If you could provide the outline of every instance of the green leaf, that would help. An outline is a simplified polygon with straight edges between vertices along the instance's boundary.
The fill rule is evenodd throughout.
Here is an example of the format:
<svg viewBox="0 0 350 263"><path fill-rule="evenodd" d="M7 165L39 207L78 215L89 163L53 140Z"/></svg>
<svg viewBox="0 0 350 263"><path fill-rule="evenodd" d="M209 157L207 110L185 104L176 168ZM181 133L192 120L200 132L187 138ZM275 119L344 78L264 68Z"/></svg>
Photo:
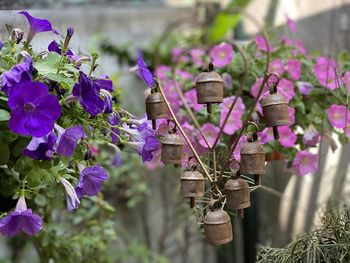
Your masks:
<svg viewBox="0 0 350 263"><path fill-rule="evenodd" d="M34 163L33 165L33 160L25 156L23 156L17 160L15 167L15 171L16 171L21 174L26 174L30 171L32 170Z"/></svg>
<svg viewBox="0 0 350 263"><path fill-rule="evenodd" d="M228 14L222 13L217 15L213 23L213 25L209 30L209 38L212 43L218 42L219 40L223 39L229 30L235 28L237 25L240 19L240 14Z"/></svg>
<svg viewBox="0 0 350 263"><path fill-rule="evenodd" d="M36 169L32 169L27 175L27 178L28 186L32 187L36 187L39 186L42 181L50 177L50 173L47 171L43 169L38 168L40 169L34 168Z"/></svg>
<svg viewBox="0 0 350 263"><path fill-rule="evenodd" d="M51 80L58 82L66 87L67 87L67 84L70 87L72 87L75 83L72 79L68 78L62 73L57 74L53 73L48 73L46 76Z"/></svg>
<svg viewBox="0 0 350 263"><path fill-rule="evenodd" d="M0 140L0 165L5 165L9 160L10 155L10 151L8 146L5 142Z"/></svg>
<svg viewBox="0 0 350 263"><path fill-rule="evenodd" d="M39 194L37 195L36 196L34 200L37 205L42 207L46 205L47 204L47 200L46 200L45 196Z"/></svg>
<svg viewBox="0 0 350 263"><path fill-rule="evenodd" d="M35 63L35 67L38 71L39 74L47 76L49 74L56 74L58 69L61 57L58 53L52 52L51 52L46 58L42 60Z"/></svg>
<svg viewBox="0 0 350 263"><path fill-rule="evenodd" d="M0 109L0 121L8 121L10 119L10 115L9 112L3 109Z"/></svg>

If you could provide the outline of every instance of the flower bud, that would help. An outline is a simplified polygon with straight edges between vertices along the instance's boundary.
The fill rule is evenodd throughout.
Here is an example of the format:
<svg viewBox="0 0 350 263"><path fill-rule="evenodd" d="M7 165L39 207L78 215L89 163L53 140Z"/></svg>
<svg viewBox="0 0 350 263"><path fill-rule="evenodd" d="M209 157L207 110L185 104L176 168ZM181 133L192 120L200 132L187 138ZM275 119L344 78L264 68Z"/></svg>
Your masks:
<svg viewBox="0 0 350 263"><path fill-rule="evenodd" d="M16 42L16 44L19 44L23 38L24 34L24 30L21 28L16 28L12 30L11 36L11 40Z"/></svg>
<svg viewBox="0 0 350 263"><path fill-rule="evenodd" d="M74 29L72 27L68 27L67 30L67 35L66 35L63 47L63 48L66 52L68 49L68 47L70 40L74 33Z"/></svg>

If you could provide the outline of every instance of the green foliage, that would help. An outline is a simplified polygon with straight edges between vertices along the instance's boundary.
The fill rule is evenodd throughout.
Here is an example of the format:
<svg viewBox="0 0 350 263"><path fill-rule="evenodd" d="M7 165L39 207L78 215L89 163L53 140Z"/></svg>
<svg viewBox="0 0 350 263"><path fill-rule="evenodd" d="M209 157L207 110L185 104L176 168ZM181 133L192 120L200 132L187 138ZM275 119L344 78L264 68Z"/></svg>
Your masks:
<svg viewBox="0 0 350 263"><path fill-rule="evenodd" d="M301 263L307 263L312 262L319 263L324 262L333 263L350 262L350 210L346 209L341 212L336 211L326 213L323 218L322 225L309 234L303 234L290 244L283 248L270 248L266 247L260 248L257 258L257 263L270 263L274 262L287 263L292 263L296 262Z"/></svg>

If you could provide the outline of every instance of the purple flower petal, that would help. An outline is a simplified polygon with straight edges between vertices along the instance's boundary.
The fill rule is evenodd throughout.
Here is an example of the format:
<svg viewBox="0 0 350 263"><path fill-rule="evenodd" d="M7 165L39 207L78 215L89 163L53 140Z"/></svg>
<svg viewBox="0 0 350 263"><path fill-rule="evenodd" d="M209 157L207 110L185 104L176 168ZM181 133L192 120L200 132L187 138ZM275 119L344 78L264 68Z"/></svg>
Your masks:
<svg viewBox="0 0 350 263"><path fill-rule="evenodd" d="M101 189L103 185L103 182L108 179L108 177L107 173L103 168L103 167L99 165L96 165L91 167L87 167L82 170L80 175L79 182L75 190L76 190L78 197L81 198L85 195L89 196L93 196L97 194Z"/></svg>
<svg viewBox="0 0 350 263"><path fill-rule="evenodd" d="M0 233L8 237L14 236L18 234L22 231L29 235L34 235L39 232L42 228L42 221L41 217L37 214L33 213L31 209L27 209L24 196L21 196L18 201L15 211L10 212L7 216L3 217L0 221Z"/></svg>
<svg viewBox="0 0 350 263"><path fill-rule="evenodd" d="M42 32L46 32L51 31L57 35L59 35L59 32L53 29L51 23L46 19L42 19L36 18L30 15L28 12L23 11L18 13L24 15L27 19L30 25L30 29L28 35L27 42L30 43L34 36L38 33Z"/></svg>
<svg viewBox="0 0 350 263"><path fill-rule="evenodd" d="M104 101L100 98L99 93L100 95L100 86L91 79L84 73L80 72L79 78L77 83L74 85L73 90L73 95L77 97L80 103L84 109L85 111L94 116L95 116L103 111L104 107Z"/></svg>
<svg viewBox="0 0 350 263"><path fill-rule="evenodd" d="M150 87L154 87L155 85L155 83L153 75L149 69L148 69L146 64L143 58L141 53L139 53L138 60L137 59L138 73L139 77Z"/></svg>
<svg viewBox="0 0 350 263"><path fill-rule="evenodd" d="M10 129L14 132L26 136L41 137L46 135L53 129L55 120L59 118L61 114L61 108L57 98L53 95L49 94L47 86L39 82L23 82L25 83L20 83L13 87L13 90L9 98L8 104L11 110L9 124Z"/></svg>
<svg viewBox="0 0 350 263"><path fill-rule="evenodd" d="M9 96L11 92L12 87L21 82L21 83L24 82L31 81L31 79L32 59L28 59L26 58L24 62L16 65L13 67L8 71L3 73L2 76L2 91L3 91Z"/></svg>
<svg viewBox="0 0 350 263"><path fill-rule="evenodd" d="M66 192L66 197L67 209L70 213L71 212L76 209L77 209L80 203L80 201L74 188L69 181L62 177L61 176L60 181L64 187Z"/></svg>
<svg viewBox="0 0 350 263"><path fill-rule="evenodd" d="M0 51L3 47L3 44L0 40Z"/></svg>
<svg viewBox="0 0 350 263"><path fill-rule="evenodd" d="M33 159L38 160L48 160L52 159L52 154L53 148L57 138L53 131L49 133L49 134L39 138L35 137L32 138L32 139L25 149L24 148L23 154Z"/></svg>
<svg viewBox="0 0 350 263"><path fill-rule="evenodd" d="M112 80L109 79L108 76L104 75L105 76L102 76L98 79L93 80L99 85L100 85L100 88L112 92L114 91L113 83Z"/></svg>
<svg viewBox="0 0 350 263"><path fill-rule="evenodd" d="M66 129L63 134L60 135L58 139L57 148L57 152L58 156L62 156L62 155L68 158L72 156L73 155L77 145L77 142L84 137L85 137L85 134L83 126L79 125L78 126L74 126Z"/></svg>

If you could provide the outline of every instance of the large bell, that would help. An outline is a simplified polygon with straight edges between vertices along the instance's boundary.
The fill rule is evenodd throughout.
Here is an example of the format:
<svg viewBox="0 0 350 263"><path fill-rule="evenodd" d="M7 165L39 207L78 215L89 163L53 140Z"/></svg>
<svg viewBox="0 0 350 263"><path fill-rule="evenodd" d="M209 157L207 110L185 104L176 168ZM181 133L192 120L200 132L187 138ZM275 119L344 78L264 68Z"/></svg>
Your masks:
<svg viewBox="0 0 350 263"><path fill-rule="evenodd" d="M216 245L220 245L228 243L233 239L231 220L229 216L225 211L221 209L212 210L207 213L204 219L204 233L206 241L211 244Z"/></svg>
<svg viewBox="0 0 350 263"><path fill-rule="evenodd" d="M156 120L159 119L163 119L168 117L168 110L165 102L160 92L156 92L155 89L152 89L152 93L151 94L147 96L145 103L146 103L146 112L148 120L152 120L152 123L153 129L156 129Z"/></svg>
<svg viewBox="0 0 350 263"><path fill-rule="evenodd" d="M262 145L258 141L257 133L255 132L248 136L248 141L241 146L240 153L240 170L241 174L248 175L254 175L255 179L255 184L260 186L260 175L266 175L265 157L265 153Z"/></svg>
<svg viewBox="0 0 350 263"><path fill-rule="evenodd" d="M182 141L181 137L177 134L176 133L176 127L172 128L174 129L169 129L167 134L160 139L161 145L162 145L161 150L161 161L165 164L173 164L177 166L181 165L182 161L182 152L184 144Z"/></svg>
<svg viewBox="0 0 350 263"><path fill-rule="evenodd" d="M267 127L273 127L274 136L276 140L279 138L277 126L289 125L288 103L285 97L279 93L277 91L278 82L269 87L270 94L266 96L261 100L261 104L263 112L265 122Z"/></svg>
<svg viewBox="0 0 350 263"><path fill-rule="evenodd" d="M249 186L247 182L243 179L240 176L240 175L239 171L235 172L232 172L232 174L231 179L227 181L225 185L225 189L227 205L228 208L233 210L237 210L241 218L243 218L244 212L243 214L244 209L249 207L250 205L250 195Z"/></svg>
<svg viewBox="0 0 350 263"><path fill-rule="evenodd" d="M190 206L191 208L195 207L195 197L205 196L204 195L205 190L204 181L204 177L200 172L196 171L186 171L181 177L181 184L180 189L181 195L185 198L190 198Z"/></svg>
<svg viewBox="0 0 350 263"><path fill-rule="evenodd" d="M224 84L222 77L218 73L214 71L214 67L211 62L208 67L208 71L204 71L197 76L196 87L197 100L198 104L207 104L207 109L209 114L211 111L211 103L223 103L224 88Z"/></svg>

